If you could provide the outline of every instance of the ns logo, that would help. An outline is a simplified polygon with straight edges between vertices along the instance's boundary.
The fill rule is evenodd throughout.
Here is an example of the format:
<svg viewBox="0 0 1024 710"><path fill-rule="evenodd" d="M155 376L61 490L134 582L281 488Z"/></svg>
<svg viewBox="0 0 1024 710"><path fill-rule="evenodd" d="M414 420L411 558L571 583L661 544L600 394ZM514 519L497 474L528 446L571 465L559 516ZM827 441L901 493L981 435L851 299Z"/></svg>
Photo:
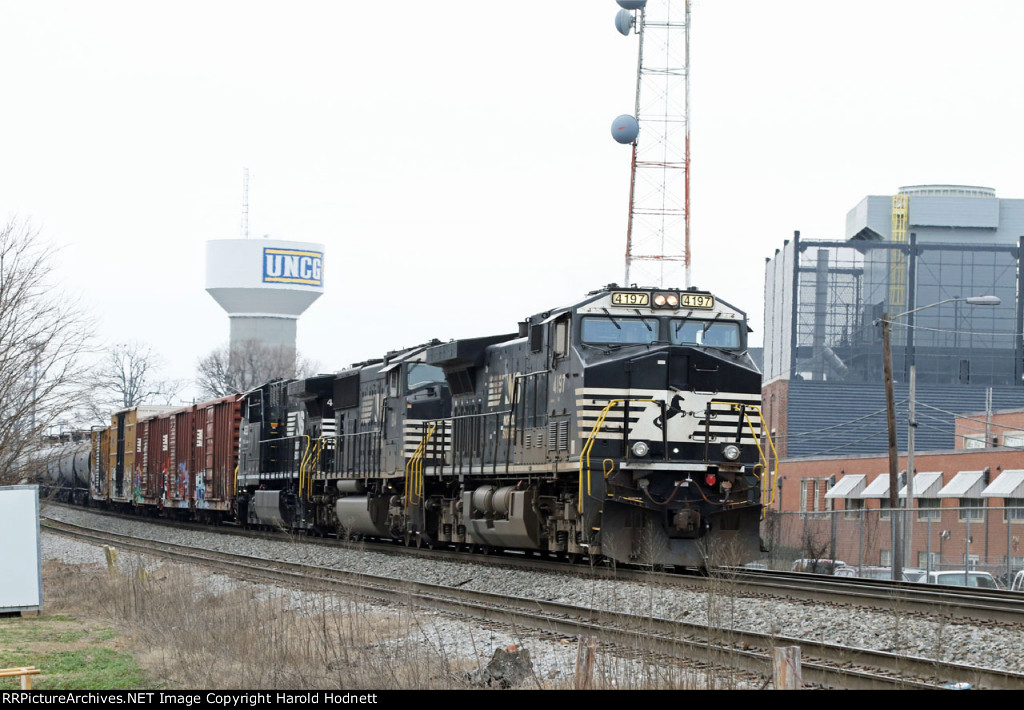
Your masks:
<svg viewBox="0 0 1024 710"><path fill-rule="evenodd" d="M283 283L316 286L322 286L322 252L289 249L273 248L268 248L263 249L263 282L274 283Z"/></svg>

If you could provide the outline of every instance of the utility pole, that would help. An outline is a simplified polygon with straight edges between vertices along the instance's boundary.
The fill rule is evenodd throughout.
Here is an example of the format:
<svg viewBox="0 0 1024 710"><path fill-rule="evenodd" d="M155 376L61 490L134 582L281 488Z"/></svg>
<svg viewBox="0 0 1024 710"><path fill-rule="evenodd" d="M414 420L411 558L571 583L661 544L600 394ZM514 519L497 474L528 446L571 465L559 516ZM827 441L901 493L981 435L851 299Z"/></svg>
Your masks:
<svg viewBox="0 0 1024 710"><path fill-rule="evenodd" d="M893 387L891 344L890 336L891 322L887 313L883 313L881 318L883 349L883 361L888 432L889 476L889 490L892 550L892 580L897 581L902 580L902 541L898 531L899 510L898 501L898 458Z"/></svg>

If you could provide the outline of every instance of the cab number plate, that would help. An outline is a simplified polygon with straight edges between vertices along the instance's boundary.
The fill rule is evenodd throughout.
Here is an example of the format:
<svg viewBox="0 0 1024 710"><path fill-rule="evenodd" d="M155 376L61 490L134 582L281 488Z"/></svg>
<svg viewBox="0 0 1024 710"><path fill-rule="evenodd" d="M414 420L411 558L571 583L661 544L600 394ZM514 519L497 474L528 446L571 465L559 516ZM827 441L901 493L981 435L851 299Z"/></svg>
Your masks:
<svg viewBox="0 0 1024 710"><path fill-rule="evenodd" d="M620 306L648 306L650 302L650 297L648 293L628 292L613 292L611 300L613 305Z"/></svg>
<svg viewBox="0 0 1024 710"><path fill-rule="evenodd" d="M714 308L715 304L713 296L704 294L692 294L682 293L680 299L680 305L685 308L708 309Z"/></svg>

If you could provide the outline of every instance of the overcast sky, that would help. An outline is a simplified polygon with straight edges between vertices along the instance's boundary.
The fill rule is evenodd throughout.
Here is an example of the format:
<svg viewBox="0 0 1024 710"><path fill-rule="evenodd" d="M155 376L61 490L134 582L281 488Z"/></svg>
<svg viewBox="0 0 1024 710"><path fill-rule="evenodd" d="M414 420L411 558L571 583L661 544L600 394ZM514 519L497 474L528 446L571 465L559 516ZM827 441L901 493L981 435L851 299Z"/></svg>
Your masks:
<svg viewBox="0 0 1024 710"><path fill-rule="evenodd" d="M163 354L169 376L191 379L197 359L228 339L228 317L204 291L206 240L240 237L243 169L250 169L250 234L325 244L325 293L299 321L299 349L327 371L436 337L443 340L513 331L522 317L569 302L623 276L630 150L610 139L611 120L633 110L637 39L616 33L614 0L556 0L550 3L396 0L388 2L146 2L3 0L0 4L0 215L29 220L63 248L59 277L100 318L99 336L107 342L144 340ZM1024 6L1019 0L857 0L693 0L691 44L693 282L747 311L759 343L762 331L764 262L796 229L809 238L843 238L846 212L868 194L891 194L904 184L948 183L992 186L1000 197L1024 197L1021 64Z"/></svg>

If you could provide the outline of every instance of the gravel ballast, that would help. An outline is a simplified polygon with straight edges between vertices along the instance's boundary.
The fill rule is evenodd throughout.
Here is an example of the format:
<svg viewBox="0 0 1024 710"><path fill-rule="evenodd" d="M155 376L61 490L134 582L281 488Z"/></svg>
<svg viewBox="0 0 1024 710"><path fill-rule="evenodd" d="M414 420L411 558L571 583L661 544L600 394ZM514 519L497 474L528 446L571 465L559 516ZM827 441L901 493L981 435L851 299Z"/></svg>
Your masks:
<svg viewBox="0 0 1024 710"><path fill-rule="evenodd" d="M566 574L523 571L485 564L436 561L323 545L261 540L197 531L186 531L50 505L43 513L46 517L126 535L275 560L295 562L376 575L479 590L509 596L544 599L593 608L632 612L704 625L710 621L721 626L863 648L887 651L982 667L1024 672L1024 639L1019 628L864 609L855 605L815 604L745 597L723 591L710 594L630 581L586 579ZM535 637L528 640L517 634L485 629L432 613L434 631L449 641L453 650L478 659L489 658L495 649L514 645L528 647L538 678L572 678L577 656L576 642ZM43 556L70 564L103 564L102 548L75 542L58 535L43 533Z"/></svg>

